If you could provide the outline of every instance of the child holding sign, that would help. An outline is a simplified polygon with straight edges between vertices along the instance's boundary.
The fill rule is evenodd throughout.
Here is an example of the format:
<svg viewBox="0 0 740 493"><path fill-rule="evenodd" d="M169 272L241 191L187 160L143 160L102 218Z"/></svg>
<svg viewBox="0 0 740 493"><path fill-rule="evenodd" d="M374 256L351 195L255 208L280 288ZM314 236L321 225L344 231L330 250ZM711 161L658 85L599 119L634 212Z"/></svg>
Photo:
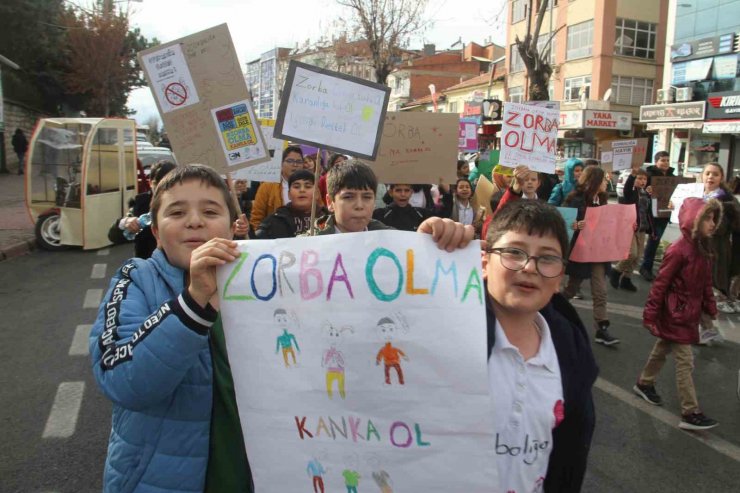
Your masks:
<svg viewBox="0 0 740 493"><path fill-rule="evenodd" d="M483 257L483 271L487 284L488 369L490 386L494 404L495 447L500 483L490 491L580 491L595 423L595 417L591 389L596 379L597 369L584 325L575 310L558 292L568 250L568 239L563 218L554 207L535 200L519 200L502 207L493 218L487 238L489 247Z"/></svg>

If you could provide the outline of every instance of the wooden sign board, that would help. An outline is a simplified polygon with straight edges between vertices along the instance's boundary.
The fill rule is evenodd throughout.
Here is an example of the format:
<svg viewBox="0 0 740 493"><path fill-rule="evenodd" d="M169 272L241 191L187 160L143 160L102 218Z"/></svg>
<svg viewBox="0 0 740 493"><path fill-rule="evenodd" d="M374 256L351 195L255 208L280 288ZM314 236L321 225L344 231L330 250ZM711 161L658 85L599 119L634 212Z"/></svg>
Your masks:
<svg viewBox="0 0 740 493"><path fill-rule="evenodd" d="M671 176L663 177L653 176L650 181L650 185L652 188L652 198L657 200L657 217L662 218L670 218L672 210L668 208L670 199L679 184L692 183L696 182L695 178Z"/></svg>
<svg viewBox="0 0 740 493"><path fill-rule="evenodd" d="M614 172L641 166L646 162L648 138L637 138L635 139L627 139L604 141L599 142L601 167L608 171Z"/></svg>
<svg viewBox="0 0 740 493"><path fill-rule="evenodd" d="M376 159L381 132L390 93L389 87L358 78L291 60L288 70L275 128L275 137L367 159Z"/></svg>
<svg viewBox="0 0 740 493"><path fill-rule="evenodd" d="M179 163L198 163L207 165L223 173L255 165L270 160L266 144L253 110L246 85L227 25L223 24L141 52L138 56Z"/></svg>
<svg viewBox="0 0 740 493"><path fill-rule="evenodd" d="M441 182L448 184L454 184L457 178L456 171L459 117L455 114L416 112L387 112L382 130L382 137L377 159L371 165L381 183L434 184Z"/></svg>

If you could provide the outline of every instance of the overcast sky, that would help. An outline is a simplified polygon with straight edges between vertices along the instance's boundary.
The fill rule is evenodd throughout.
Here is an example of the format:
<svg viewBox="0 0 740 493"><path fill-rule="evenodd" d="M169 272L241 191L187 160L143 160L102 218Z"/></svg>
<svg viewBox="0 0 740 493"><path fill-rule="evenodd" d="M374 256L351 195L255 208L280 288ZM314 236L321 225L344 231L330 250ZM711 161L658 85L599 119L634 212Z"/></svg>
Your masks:
<svg viewBox="0 0 740 493"><path fill-rule="evenodd" d="M342 16L347 17L346 11L333 0L144 0L140 3L131 2L131 24L140 28L144 36L166 42L227 22L244 72L246 62L275 47L293 47L307 39L316 40L323 34L330 33L335 19ZM414 39L411 46L421 48L423 43L434 43L438 49L447 49L461 37L464 43L475 42L481 44L488 38L499 45L505 43L504 0L429 0L428 14L435 22L422 38ZM132 91L128 105L137 112L134 116L140 124L158 112L148 87ZM74 1L80 6L90 2ZM499 23L494 20L500 14Z"/></svg>

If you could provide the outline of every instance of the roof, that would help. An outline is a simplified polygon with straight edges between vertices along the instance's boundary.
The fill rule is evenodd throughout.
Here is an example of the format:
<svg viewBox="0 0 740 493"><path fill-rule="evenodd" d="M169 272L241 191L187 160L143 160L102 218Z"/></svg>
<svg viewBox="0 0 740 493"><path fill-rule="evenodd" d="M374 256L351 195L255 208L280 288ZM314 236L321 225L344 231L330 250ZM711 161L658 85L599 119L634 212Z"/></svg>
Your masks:
<svg viewBox="0 0 740 493"><path fill-rule="evenodd" d="M402 107L406 108L411 107L427 104L433 103L432 95L430 94L417 99L408 102L403 104ZM438 93L438 102L444 101L447 97L443 94Z"/></svg>
<svg viewBox="0 0 740 493"><path fill-rule="evenodd" d="M458 84L449 87L444 90L444 92L448 92L483 84L488 83L491 77L491 73L490 72L483 74L464 81Z"/></svg>

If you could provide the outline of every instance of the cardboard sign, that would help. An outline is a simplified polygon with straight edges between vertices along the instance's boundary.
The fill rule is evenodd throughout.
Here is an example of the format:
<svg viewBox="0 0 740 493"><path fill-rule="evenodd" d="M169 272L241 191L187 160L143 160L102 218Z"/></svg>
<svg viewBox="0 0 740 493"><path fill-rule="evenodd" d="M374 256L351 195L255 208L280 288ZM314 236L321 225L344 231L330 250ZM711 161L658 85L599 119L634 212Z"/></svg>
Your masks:
<svg viewBox="0 0 740 493"><path fill-rule="evenodd" d="M689 197L702 198L704 194L704 183L692 183L678 184L670 198L670 202L672 206L670 218L670 223L679 224L679 212L684 200Z"/></svg>
<svg viewBox="0 0 740 493"><path fill-rule="evenodd" d="M642 166L646 162L648 138L638 138L636 139L601 141L599 143L602 168L608 171L618 171Z"/></svg>
<svg viewBox="0 0 740 493"><path fill-rule="evenodd" d="M491 203L490 205L491 197L498 191L496 186L484 175L480 175L476 185L473 200L473 208L477 211L480 207L484 208L487 216L492 214Z"/></svg>
<svg viewBox="0 0 740 493"><path fill-rule="evenodd" d="M378 157L371 165L381 183L395 183L417 184L442 183L454 184L457 178L456 172L458 119L457 115L441 113L401 112L388 112L385 117Z"/></svg>
<svg viewBox="0 0 740 493"><path fill-rule="evenodd" d="M519 165L527 165L531 170L546 173L555 174L557 145L557 136L560 117L559 106L555 101L548 104L527 104L505 102L504 107L504 116L501 135L501 145L500 164L510 167L515 167Z"/></svg>
<svg viewBox="0 0 740 493"><path fill-rule="evenodd" d="M218 269L219 302L241 424L256 491L310 492L319 477L327 492L347 491L347 484L365 492L383 490L377 485L392 484L394 491L421 492L488 492L498 484L486 350L485 296L478 244L450 253L439 250L428 234L381 231L294 239L238 242L242 259Z"/></svg>
<svg viewBox="0 0 740 493"><path fill-rule="evenodd" d="M279 183L281 179L282 153L288 143L275 137L274 132L275 120L271 119L258 119L260 127L267 146L268 152L272 156L270 161L238 170L232 174L232 179L242 179L261 182L268 182Z"/></svg>
<svg viewBox="0 0 740 493"><path fill-rule="evenodd" d="M288 70L276 124L275 135L280 138L369 159L376 159L380 136L391 88L358 78L291 60Z"/></svg>
<svg viewBox="0 0 740 493"><path fill-rule="evenodd" d="M573 223L577 220L578 208L562 207L556 207L558 211L561 215L565 223L569 242L571 241L574 235L575 231L572 227Z"/></svg>
<svg viewBox="0 0 740 493"><path fill-rule="evenodd" d="M570 255L569 260L576 262L609 262L623 260L628 257L633 236L636 217L636 209L634 205L608 204L600 207L588 207L584 218L585 226L579 233Z"/></svg>
<svg viewBox="0 0 740 493"><path fill-rule="evenodd" d="M650 184L652 191L651 197L657 201L656 208L658 214L654 213L655 217L664 218L669 218L671 215L671 209L669 209L669 203L674 191L679 184L690 183L696 183L695 178L671 176L661 177L655 176L650 179Z"/></svg>
<svg viewBox="0 0 740 493"><path fill-rule="evenodd" d="M210 166L223 174L271 160L250 102L246 85L227 25L222 25L140 52L138 56L151 89L174 151L180 163L198 163Z"/></svg>

